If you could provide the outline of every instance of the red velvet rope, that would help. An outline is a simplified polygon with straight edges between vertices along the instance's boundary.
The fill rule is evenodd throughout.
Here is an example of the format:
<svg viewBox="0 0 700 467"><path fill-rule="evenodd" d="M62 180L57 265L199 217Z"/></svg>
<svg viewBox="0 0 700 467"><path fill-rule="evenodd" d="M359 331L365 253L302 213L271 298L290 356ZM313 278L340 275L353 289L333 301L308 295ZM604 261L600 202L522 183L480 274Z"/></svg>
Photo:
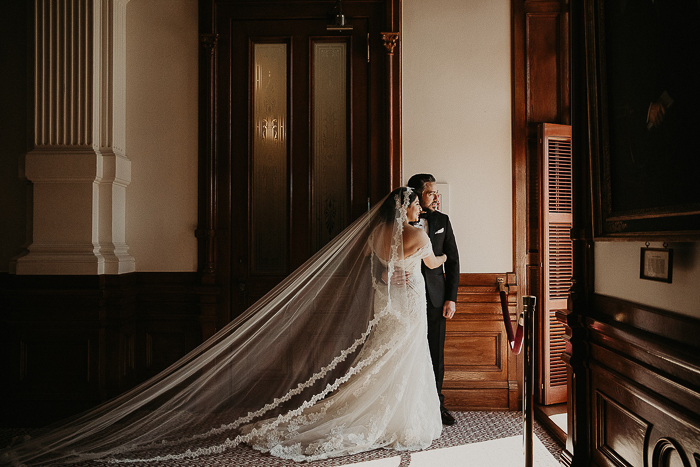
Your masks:
<svg viewBox="0 0 700 467"><path fill-rule="evenodd" d="M514 333L508 309L507 296L503 280L499 280L499 290L502 313L504 324L511 350L514 354L518 354L522 351L523 335L523 316L519 321L516 331Z"/></svg>

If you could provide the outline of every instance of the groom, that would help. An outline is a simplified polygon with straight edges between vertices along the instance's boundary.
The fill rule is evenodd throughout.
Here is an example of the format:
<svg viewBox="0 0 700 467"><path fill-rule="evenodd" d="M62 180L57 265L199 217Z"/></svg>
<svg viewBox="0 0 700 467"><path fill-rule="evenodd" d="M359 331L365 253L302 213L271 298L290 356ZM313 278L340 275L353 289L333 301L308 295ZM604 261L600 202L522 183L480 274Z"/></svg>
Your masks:
<svg viewBox="0 0 700 467"><path fill-rule="evenodd" d="M446 325L446 319L450 319L454 316L460 271L458 251L452 227L448 216L436 210L438 195L435 178L430 174L416 174L409 179L407 185L416 191L422 208L424 212L421 216L423 225L430 238L435 255L447 254L447 261L444 265L444 272L442 266L435 269L428 269L423 263L422 268L426 286L428 323L428 340L439 397L442 422L446 425L452 425L455 419L444 406L444 396L441 391L444 377L444 349Z"/></svg>

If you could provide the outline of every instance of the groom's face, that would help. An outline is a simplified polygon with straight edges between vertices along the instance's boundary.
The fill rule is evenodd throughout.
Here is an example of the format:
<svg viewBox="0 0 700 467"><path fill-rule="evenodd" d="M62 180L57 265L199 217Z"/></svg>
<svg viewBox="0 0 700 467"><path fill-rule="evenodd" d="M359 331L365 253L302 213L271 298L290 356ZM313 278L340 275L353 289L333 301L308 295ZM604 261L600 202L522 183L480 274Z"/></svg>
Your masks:
<svg viewBox="0 0 700 467"><path fill-rule="evenodd" d="M421 207L426 211L435 211L437 207L438 193L437 188L435 182L426 182L420 200Z"/></svg>

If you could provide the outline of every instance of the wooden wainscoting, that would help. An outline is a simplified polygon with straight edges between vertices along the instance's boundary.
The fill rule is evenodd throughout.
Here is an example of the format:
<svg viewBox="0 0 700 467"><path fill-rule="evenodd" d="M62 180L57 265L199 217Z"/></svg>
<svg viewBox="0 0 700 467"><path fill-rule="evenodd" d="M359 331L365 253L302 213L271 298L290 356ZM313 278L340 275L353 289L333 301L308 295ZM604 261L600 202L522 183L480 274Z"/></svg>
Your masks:
<svg viewBox="0 0 700 467"><path fill-rule="evenodd" d="M517 380L517 363L519 359L511 353L502 319L497 278L505 279L507 285L509 309L511 314L511 321L515 322L517 289L514 274L502 274L461 274L455 317L447 322L445 349L445 377L443 385L446 407L457 410L517 410L519 406L519 392Z"/></svg>
<svg viewBox="0 0 700 467"><path fill-rule="evenodd" d="M0 409L0 426L36 427L89 408L126 390L164 369L199 344L212 318L209 309L218 291L217 287L200 285L197 273L133 273L117 276L30 276L0 275Z"/></svg>
<svg viewBox="0 0 700 467"><path fill-rule="evenodd" d="M695 319L605 296L595 295L592 302L593 309L585 323L590 337L589 346L591 447L591 461L594 466L619 466L623 465L656 467L677 466L700 466L700 320Z"/></svg>

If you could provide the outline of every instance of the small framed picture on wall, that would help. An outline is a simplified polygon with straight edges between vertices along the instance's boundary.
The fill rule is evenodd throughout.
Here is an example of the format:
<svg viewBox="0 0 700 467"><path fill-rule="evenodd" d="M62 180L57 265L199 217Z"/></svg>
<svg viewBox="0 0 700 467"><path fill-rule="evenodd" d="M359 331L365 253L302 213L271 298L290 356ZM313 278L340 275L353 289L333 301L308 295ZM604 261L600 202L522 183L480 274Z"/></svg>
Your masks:
<svg viewBox="0 0 700 467"><path fill-rule="evenodd" d="M640 278L643 279L672 283L672 268L673 250L666 248L652 248L641 248L640 267Z"/></svg>
<svg viewBox="0 0 700 467"><path fill-rule="evenodd" d="M438 191L437 211L439 211L445 214L449 215L449 184L443 183L436 183L436 187Z"/></svg>

